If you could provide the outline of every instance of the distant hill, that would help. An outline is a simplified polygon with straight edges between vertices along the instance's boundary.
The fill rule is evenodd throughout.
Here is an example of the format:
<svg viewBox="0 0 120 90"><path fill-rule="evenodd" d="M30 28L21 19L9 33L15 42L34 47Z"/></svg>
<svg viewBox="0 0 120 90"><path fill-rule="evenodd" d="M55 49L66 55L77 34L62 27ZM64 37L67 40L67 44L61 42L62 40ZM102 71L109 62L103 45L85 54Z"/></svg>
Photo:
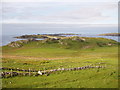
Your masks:
<svg viewBox="0 0 120 90"><path fill-rule="evenodd" d="M26 47L26 46L31 48L32 47L51 47L56 48L54 47L60 48L75 49L80 49L84 48L84 49L88 48L101 47L109 46L113 46L118 44L118 42L110 39L102 38L85 37L84 37L73 36L71 37L62 37L60 38L56 37L50 38L52 37L48 38L47 38L43 40L39 40L31 39L25 40L21 40L13 42L12 42L6 46L12 47L16 47L18 48L22 47Z"/></svg>
<svg viewBox="0 0 120 90"><path fill-rule="evenodd" d="M120 33L107 33L105 34L98 34L101 36L120 36Z"/></svg>

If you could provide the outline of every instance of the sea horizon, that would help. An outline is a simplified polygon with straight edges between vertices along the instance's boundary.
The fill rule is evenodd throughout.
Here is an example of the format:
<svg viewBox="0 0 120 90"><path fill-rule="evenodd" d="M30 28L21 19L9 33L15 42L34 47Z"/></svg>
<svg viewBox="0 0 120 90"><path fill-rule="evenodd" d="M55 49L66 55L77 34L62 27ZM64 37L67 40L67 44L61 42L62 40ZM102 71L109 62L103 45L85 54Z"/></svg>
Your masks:
<svg viewBox="0 0 120 90"><path fill-rule="evenodd" d="M15 38L13 37L24 35L39 34L52 34L67 33L82 34L80 35L87 37L85 36L90 36L90 37L92 36L97 37L95 36L99 34L110 33L118 33L118 29L117 25L112 25L114 26L108 25L103 25L105 24L101 25L97 24L96 25L92 24L94 25L86 24L37 24L33 23L35 24L31 24L27 23L29 24L2 24L2 46L5 45L6 45L11 42L13 41L22 40L20 39ZM111 37L106 37L110 39L112 38L113 40L117 40L117 37L115 37L109 36ZM106 38L105 36L101 36L101 37L105 37Z"/></svg>

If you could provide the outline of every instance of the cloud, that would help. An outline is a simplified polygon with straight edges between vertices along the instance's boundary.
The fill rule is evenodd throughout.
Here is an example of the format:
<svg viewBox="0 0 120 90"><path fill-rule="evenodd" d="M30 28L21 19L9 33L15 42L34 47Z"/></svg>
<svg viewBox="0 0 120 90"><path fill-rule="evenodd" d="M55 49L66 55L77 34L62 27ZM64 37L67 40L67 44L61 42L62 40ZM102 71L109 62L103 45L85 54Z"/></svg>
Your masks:
<svg viewBox="0 0 120 90"><path fill-rule="evenodd" d="M105 24L117 24L117 3L113 2L109 3L104 2L90 2L92 3L86 2L75 2L71 3L65 2L67 3L60 2L62 3L54 2L47 2L47 0L46 1L45 3L35 3L37 2L32 3L28 3L20 2L22 3L14 2L4 2L2 8L3 6L3 22L6 23L57 23L68 24L72 23L81 24L96 24L96 23L100 24L104 23Z"/></svg>
<svg viewBox="0 0 120 90"><path fill-rule="evenodd" d="M120 0L2 0L2 2L118 2Z"/></svg>

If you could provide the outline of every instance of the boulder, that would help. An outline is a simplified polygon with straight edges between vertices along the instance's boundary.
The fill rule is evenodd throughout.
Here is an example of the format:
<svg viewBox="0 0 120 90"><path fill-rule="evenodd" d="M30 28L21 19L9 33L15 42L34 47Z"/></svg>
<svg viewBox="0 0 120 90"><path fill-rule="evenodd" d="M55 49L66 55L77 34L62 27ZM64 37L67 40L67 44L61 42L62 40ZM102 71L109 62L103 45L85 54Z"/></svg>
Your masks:
<svg viewBox="0 0 120 90"><path fill-rule="evenodd" d="M21 44L17 42L10 42L12 43L8 44L8 46L13 47L22 47L22 44Z"/></svg>
<svg viewBox="0 0 120 90"><path fill-rule="evenodd" d="M39 76L40 75L42 75L44 74L40 71L38 71Z"/></svg>

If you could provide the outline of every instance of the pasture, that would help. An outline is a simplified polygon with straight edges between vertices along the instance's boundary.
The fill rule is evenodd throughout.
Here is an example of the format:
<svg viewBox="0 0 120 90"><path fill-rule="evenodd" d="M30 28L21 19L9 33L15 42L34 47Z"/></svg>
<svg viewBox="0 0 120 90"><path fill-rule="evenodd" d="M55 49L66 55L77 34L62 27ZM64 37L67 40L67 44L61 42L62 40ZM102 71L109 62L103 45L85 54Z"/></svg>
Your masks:
<svg viewBox="0 0 120 90"><path fill-rule="evenodd" d="M29 76L18 76L3 78L2 80L2 84L3 88L118 88L118 43L115 41L107 39L99 38L85 38L86 41L81 41L77 39L72 40L72 39L67 38L69 39L57 40L51 40L43 42L44 41L32 41L26 44L27 43L22 43L22 47L10 47L7 45L2 47L2 55L3 53L2 62L2 67L6 67L15 69L17 68L21 69L42 71L61 68L71 68L89 66L89 65L94 66L102 66L106 68L89 68L81 70L62 71L58 71L50 73L48 76L44 75L40 75L36 76L33 75ZM12 72L9 70L2 70L2 72ZM24 71L17 71L15 72L20 72L24 73Z"/></svg>

